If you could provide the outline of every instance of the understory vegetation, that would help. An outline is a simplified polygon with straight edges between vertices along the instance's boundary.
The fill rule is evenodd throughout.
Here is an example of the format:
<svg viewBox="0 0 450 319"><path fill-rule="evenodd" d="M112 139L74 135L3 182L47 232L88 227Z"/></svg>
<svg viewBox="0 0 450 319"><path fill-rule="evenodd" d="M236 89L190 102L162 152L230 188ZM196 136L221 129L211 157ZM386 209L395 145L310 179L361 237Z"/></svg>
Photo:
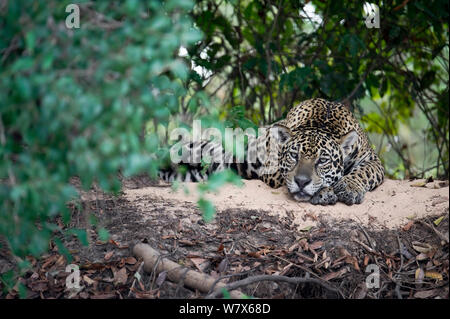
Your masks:
<svg viewBox="0 0 450 319"><path fill-rule="evenodd" d="M367 28L365 17L373 6L361 1L227 0L174 0L78 1L80 28L69 28L66 23L76 20L66 8L72 1L50 0L46 1L4 0L0 2L0 243L17 258L17 269L1 275L4 289L11 289L22 272L31 266L26 256L38 257L48 250L51 240L69 260L71 255L58 237L75 235L84 245L89 242L85 229L61 227L55 219L61 217L64 225L69 225L71 214L67 204L76 201L80 191L70 182L73 177L79 178L83 191L97 185L105 192L118 193L122 184L119 175L129 177L144 173L156 178L159 166L167 162L170 129L181 126L190 128L194 119L202 120L202 127L239 127L243 129L264 125L283 118L291 107L306 99L319 97L344 103L357 117L368 132L374 147L382 160L389 179L429 178L449 179L448 2L443 0L415 1L388 0L374 2L379 8L380 28ZM239 177L225 170L199 188L201 194L227 183L239 183ZM198 203L207 220L213 218L214 206L200 195ZM102 239L108 238L108 231L98 225L93 215L89 220Z"/></svg>

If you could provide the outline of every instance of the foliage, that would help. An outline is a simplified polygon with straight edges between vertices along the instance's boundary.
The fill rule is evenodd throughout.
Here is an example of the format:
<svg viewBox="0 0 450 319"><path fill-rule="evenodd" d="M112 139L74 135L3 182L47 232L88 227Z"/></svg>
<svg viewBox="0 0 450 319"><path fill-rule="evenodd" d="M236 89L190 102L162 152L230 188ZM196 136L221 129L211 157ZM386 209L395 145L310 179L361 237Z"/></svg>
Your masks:
<svg viewBox="0 0 450 319"><path fill-rule="evenodd" d="M159 142L155 134L144 135L145 124L151 118L167 126L171 115L178 112L180 96L186 93L183 83L189 73L189 68L177 54L179 46L188 46L201 39L201 33L193 27L191 16L187 14L193 5L193 1L105 1L80 3L80 29L68 29L65 24L67 14L65 8L72 1L1 1L0 9L0 234L7 239L13 254L20 257L29 255L38 256L48 249L52 236L63 232L54 219L61 214L65 223L69 223L70 213L66 205L79 194L69 181L71 177L79 176L84 190L89 190L95 182L104 190L116 192L120 189L119 171L126 177L143 171L155 176L158 168L157 153ZM66 236L75 235L86 245L88 241L85 230L74 229L64 232ZM105 230L98 227L100 237L107 237ZM60 251L65 248L57 241Z"/></svg>
<svg viewBox="0 0 450 319"><path fill-rule="evenodd" d="M399 155L405 176L421 175L430 170L439 176L448 176L448 157L449 145L448 120L448 2L443 0L423 1L373 1L380 7L380 28L367 28L364 22L364 1L343 2L339 1L277 1L261 0L249 1L206 0L198 2L194 10L195 22L205 34L205 40L188 49L189 57L199 66L203 67L204 80L198 88L209 91L215 97L222 91L221 103L228 109L240 105L245 106L245 115L258 124L270 123L283 117L292 106L300 101L314 97L321 97L344 102L356 113L371 132L380 134L388 140L387 145ZM405 142L399 140L398 130L401 124L410 125L409 120L418 114L424 115L425 143L432 143L437 151L432 166L422 169L412 164L410 152ZM366 96L380 105L380 109L368 111L369 106L357 104ZM378 152L382 152L386 149L381 142Z"/></svg>

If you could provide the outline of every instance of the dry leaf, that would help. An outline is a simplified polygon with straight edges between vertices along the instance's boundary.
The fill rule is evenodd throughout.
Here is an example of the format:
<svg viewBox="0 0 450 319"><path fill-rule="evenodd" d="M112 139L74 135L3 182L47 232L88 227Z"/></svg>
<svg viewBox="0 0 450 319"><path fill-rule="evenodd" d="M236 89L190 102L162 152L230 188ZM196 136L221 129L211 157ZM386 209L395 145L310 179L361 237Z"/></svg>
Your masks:
<svg viewBox="0 0 450 319"><path fill-rule="evenodd" d="M128 264L132 265L136 264L137 260L133 257L128 257L125 259L125 263Z"/></svg>
<svg viewBox="0 0 450 319"><path fill-rule="evenodd" d="M106 261L110 259L113 255L114 253L114 251L109 251L111 252L107 252L104 257L104 258Z"/></svg>
<svg viewBox="0 0 450 319"><path fill-rule="evenodd" d="M65 263L65 257L62 255L56 260L55 265L60 266L64 265Z"/></svg>
<svg viewBox="0 0 450 319"><path fill-rule="evenodd" d="M422 283L422 282L424 278L424 273L423 269L419 268L417 268L417 270L415 272L415 277L416 283Z"/></svg>
<svg viewBox="0 0 450 319"><path fill-rule="evenodd" d="M114 271L113 269L114 281L114 285L126 284L128 277L126 273L126 268L122 268L118 271Z"/></svg>
<svg viewBox="0 0 450 319"><path fill-rule="evenodd" d="M425 277L428 278L430 278L435 279L440 281L444 279L443 278L442 274L435 271L426 271L425 273Z"/></svg>
<svg viewBox="0 0 450 319"><path fill-rule="evenodd" d="M309 244L309 248L315 250L316 250L322 247L323 245L323 241L316 241L316 242Z"/></svg>
<svg viewBox="0 0 450 319"><path fill-rule="evenodd" d="M439 291L437 289L433 289L431 290L419 291L414 294L414 295L415 298L419 298L423 299L425 298L429 298L436 295Z"/></svg>
<svg viewBox="0 0 450 319"><path fill-rule="evenodd" d="M190 258L190 259L193 263L196 268L202 272L208 267L210 263L207 259L201 258Z"/></svg>
<svg viewBox="0 0 450 319"><path fill-rule="evenodd" d="M321 275L321 279L328 281L337 278L341 277L341 276L347 272L347 267L343 267L338 271L329 273L322 276Z"/></svg>
<svg viewBox="0 0 450 319"><path fill-rule="evenodd" d="M166 279L167 275L167 271L164 271L160 272L155 282L156 282L156 283L159 287L163 284Z"/></svg>
<svg viewBox="0 0 450 319"><path fill-rule="evenodd" d="M220 263L218 267L218 271L221 273L226 271L228 267L228 261L225 257Z"/></svg>
<svg viewBox="0 0 450 319"><path fill-rule="evenodd" d="M288 265L284 267L280 273L280 275L285 275L293 265L294 264L290 263Z"/></svg>
<svg viewBox="0 0 450 319"><path fill-rule="evenodd" d="M409 221L403 228L402 227L403 231L409 231L412 226L414 225L415 221L411 220L413 221Z"/></svg>
<svg viewBox="0 0 450 319"><path fill-rule="evenodd" d="M187 246L193 246L197 244L189 240L185 240L181 239L180 241L179 239L179 243Z"/></svg>
<svg viewBox="0 0 450 319"><path fill-rule="evenodd" d="M116 246L117 247L121 246L117 243L117 242L112 239L109 239L108 242Z"/></svg>
<svg viewBox="0 0 450 319"><path fill-rule="evenodd" d="M412 243L412 247L417 251L421 253L427 253L434 249L433 248L432 246L426 243L423 243L415 241Z"/></svg>
<svg viewBox="0 0 450 319"><path fill-rule="evenodd" d="M261 252L259 251L257 252L250 252L247 254L251 257L257 258L261 258Z"/></svg>
<svg viewBox="0 0 450 319"><path fill-rule="evenodd" d="M85 276L84 274L83 279L89 286L94 284L95 282L95 280L93 280L86 275Z"/></svg>
<svg viewBox="0 0 450 319"><path fill-rule="evenodd" d="M421 253L416 256L416 260L421 261L425 260L429 258L427 254L423 253Z"/></svg>
<svg viewBox="0 0 450 319"><path fill-rule="evenodd" d="M299 244L298 243L294 243L293 245L288 248L289 253L290 252L293 252L297 247L298 249Z"/></svg>
<svg viewBox="0 0 450 319"><path fill-rule="evenodd" d="M417 182L410 185L412 187L425 187L426 183L427 185L426 181L419 181L421 182Z"/></svg>
<svg viewBox="0 0 450 319"><path fill-rule="evenodd" d="M369 260L370 257L366 254L364 258L364 262L363 263L366 268L367 264L368 266Z"/></svg>
<svg viewBox="0 0 450 319"><path fill-rule="evenodd" d="M306 227L299 230L303 232L308 232L313 226L308 226Z"/></svg>

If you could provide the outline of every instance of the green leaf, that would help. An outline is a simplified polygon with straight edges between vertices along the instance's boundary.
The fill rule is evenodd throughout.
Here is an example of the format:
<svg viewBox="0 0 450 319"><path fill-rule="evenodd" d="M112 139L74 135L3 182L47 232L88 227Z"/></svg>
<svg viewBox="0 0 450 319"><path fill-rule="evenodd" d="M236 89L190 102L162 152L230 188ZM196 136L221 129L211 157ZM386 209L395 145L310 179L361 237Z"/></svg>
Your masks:
<svg viewBox="0 0 450 319"><path fill-rule="evenodd" d="M99 239L104 242L108 240L110 236L108 231L104 228L100 228L98 232Z"/></svg>
<svg viewBox="0 0 450 319"><path fill-rule="evenodd" d="M66 258L67 262L67 263L71 263L73 259L73 258L69 251L63 244L59 238L54 238L53 240L58 249L59 253L63 255Z"/></svg>
<svg viewBox="0 0 450 319"><path fill-rule="evenodd" d="M67 231L67 235L68 234L76 235L79 240L83 246L88 246L89 244L89 243L86 230L84 229L71 229Z"/></svg>
<svg viewBox="0 0 450 319"><path fill-rule="evenodd" d="M224 299L231 299L231 296L228 290L224 288L222 288L221 291Z"/></svg>
<svg viewBox="0 0 450 319"><path fill-rule="evenodd" d="M205 221L206 222L210 222L214 218L215 212L215 208L211 202L202 198L200 198L197 202L198 205L200 209L203 213L203 218Z"/></svg>

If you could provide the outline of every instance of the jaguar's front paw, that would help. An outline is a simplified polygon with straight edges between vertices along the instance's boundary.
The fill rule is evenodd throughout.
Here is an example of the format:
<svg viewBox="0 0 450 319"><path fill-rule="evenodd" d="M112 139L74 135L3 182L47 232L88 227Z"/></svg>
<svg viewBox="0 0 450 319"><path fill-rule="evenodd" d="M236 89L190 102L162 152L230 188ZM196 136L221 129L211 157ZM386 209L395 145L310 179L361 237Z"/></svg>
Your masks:
<svg viewBox="0 0 450 319"><path fill-rule="evenodd" d="M340 181L335 187L334 190L337 196L338 200L339 201L344 203L348 205L359 204L362 202L365 194L365 190L360 188L356 185L351 184L344 181Z"/></svg>
<svg viewBox="0 0 450 319"><path fill-rule="evenodd" d="M323 188L312 197L310 201L312 204L316 205L320 204L321 205L332 205L336 203L338 199L338 198L331 187L326 187L324 188Z"/></svg>

